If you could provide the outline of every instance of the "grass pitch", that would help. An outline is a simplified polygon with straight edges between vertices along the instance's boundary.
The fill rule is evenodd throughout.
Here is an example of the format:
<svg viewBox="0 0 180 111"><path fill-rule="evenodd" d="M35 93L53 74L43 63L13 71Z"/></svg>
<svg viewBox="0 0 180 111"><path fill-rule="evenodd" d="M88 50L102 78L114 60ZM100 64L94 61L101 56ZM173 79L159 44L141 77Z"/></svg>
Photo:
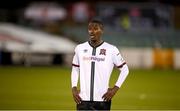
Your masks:
<svg viewBox="0 0 180 111"><path fill-rule="evenodd" d="M66 67L15 67L0 67L0 110L6 109L10 109L43 110L75 110L75 103L73 100L71 93L71 86L70 77L71 69ZM124 83L115 96L112 101L112 109L117 110L122 110L133 109L137 110L141 109L146 110L163 110L167 109L169 110L176 109L180 109L180 90L179 86L180 82L180 70L134 70L130 69L129 75ZM113 86L118 76L118 71L114 69L111 79L110 86Z"/></svg>

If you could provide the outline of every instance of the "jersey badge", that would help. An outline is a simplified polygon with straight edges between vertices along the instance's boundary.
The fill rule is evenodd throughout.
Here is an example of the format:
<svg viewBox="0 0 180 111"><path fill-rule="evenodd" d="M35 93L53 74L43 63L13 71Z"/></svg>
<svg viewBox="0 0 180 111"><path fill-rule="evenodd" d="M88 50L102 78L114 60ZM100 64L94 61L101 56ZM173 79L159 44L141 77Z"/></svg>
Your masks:
<svg viewBox="0 0 180 111"><path fill-rule="evenodd" d="M99 55L106 55L106 49L100 49L100 51Z"/></svg>

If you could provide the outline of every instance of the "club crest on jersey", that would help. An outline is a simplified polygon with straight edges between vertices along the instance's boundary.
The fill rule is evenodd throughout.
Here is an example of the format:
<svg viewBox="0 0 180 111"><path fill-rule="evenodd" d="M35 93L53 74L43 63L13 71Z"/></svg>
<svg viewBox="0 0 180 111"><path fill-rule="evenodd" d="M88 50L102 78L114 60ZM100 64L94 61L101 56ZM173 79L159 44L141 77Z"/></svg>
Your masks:
<svg viewBox="0 0 180 111"><path fill-rule="evenodd" d="M100 49L100 51L99 55L106 55L106 49Z"/></svg>

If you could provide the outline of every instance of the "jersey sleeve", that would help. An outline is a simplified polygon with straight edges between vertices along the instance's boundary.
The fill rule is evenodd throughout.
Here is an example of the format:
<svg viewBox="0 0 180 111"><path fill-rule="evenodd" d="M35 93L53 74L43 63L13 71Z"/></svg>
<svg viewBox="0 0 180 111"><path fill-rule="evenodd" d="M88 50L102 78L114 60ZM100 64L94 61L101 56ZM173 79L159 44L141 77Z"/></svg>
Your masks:
<svg viewBox="0 0 180 111"><path fill-rule="evenodd" d="M78 47L76 47L74 53L73 61L72 62L72 66L79 67L79 63L78 54L78 49L77 51Z"/></svg>
<svg viewBox="0 0 180 111"><path fill-rule="evenodd" d="M74 58L73 56L72 66L71 77L71 81L72 87L77 87L79 75L79 62L78 58L77 47L75 49Z"/></svg>
<svg viewBox="0 0 180 111"><path fill-rule="evenodd" d="M125 80L129 72L128 66L127 65L125 61L121 55L118 49L115 47L113 54L113 61L117 68L119 68L121 70L117 81L116 82L115 86L116 86L120 88L123 83Z"/></svg>
<svg viewBox="0 0 180 111"><path fill-rule="evenodd" d="M125 65L126 64L125 60L123 58L120 53L120 52L117 48L116 46L113 51L112 57L113 61L114 65L115 64L117 68L122 68L124 64Z"/></svg>

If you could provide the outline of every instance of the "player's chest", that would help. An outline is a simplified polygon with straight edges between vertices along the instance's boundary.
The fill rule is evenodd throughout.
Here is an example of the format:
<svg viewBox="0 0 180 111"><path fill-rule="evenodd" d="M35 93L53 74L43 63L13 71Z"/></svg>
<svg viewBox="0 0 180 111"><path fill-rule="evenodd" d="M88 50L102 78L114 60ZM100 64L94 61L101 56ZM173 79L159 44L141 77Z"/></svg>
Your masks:
<svg viewBox="0 0 180 111"><path fill-rule="evenodd" d="M109 50L108 50L105 48L83 48L83 49L79 51L79 56L81 60L86 61L102 62L104 62L108 60L110 58L111 58Z"/></svg>

